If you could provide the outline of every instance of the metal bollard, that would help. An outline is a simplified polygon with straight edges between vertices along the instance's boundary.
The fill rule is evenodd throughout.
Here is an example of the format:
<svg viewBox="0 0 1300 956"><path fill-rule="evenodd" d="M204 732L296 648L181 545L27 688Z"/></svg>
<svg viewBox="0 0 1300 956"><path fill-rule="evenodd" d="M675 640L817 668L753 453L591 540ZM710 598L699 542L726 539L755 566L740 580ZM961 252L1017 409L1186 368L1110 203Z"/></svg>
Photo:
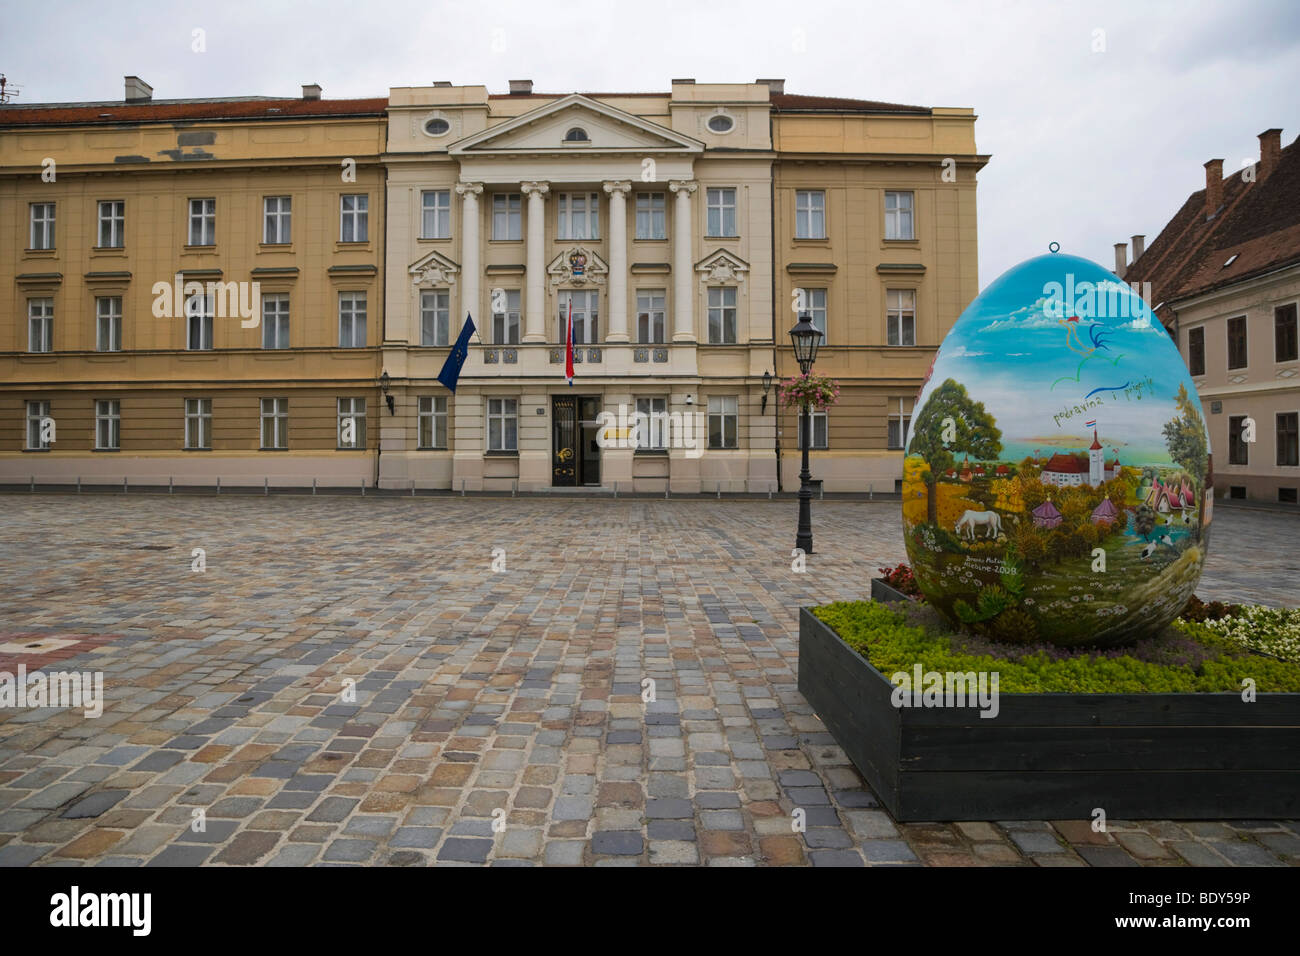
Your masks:
<svg viewBox="0 0 1300 956"><path fill-rule="evenodd" d="M35 488L35 484L34 475L30 476L30 481L29 492L34 494Z"/></svg>
<svg viewBox="0 0 1300 956"><path fill-rule="evenodd" d="M719 499L721 498L721 483L720 481L715 485L716 493L716 498Z"/></svg>
<svg viewBox="0 0 1300 956"><path fill-rule="evenodd" d="M415 495L415 481L416 480L412 479L410 484L411 496L414 497Z"/></svg>
<svg viewBox="0 0 1300 956"><path fill-rule="evenodd" d="M128 490L128 477L124 475L123 484L123 493L126 494Z"/></svg>
<svg viewBox="0 0 1300 956"><path fill-rule="evenodd" d="M825 491L824 487L824 483L819 486L819 500L824 500L824 495Z"/></svg>
<svg viewBox="0 0 1300 956"><path fill-rule="evenodd" d="M517 479L512 481L512 498L517 497L517 491L518 483Z"/></svg>
<svg viewBox="0 0 1300 956"><path fill-rule="evenodd" d="M169 495L174 493L174 476L169 476Z"/></svg>
<svg viewBox="0 0 1300 956"><path fill-rule="evenodd" d="M769 485L768 497L770 501L773 497L773 492L774 490L772 485Z"/></svg>
<svg viewBox="0 0 1300 956"><path fill-rule="evenodd" d="M665 490L665 500L668 500L669 496L669 487L670 486L666 485Z"/></svg>
<svg viewBox="0 0 1300 956"><path fill-rule="evenodd" d="M365 495L365 482L363 477L360 483L360 492L362 497L366 496Z"/></svg>
<svg viewBox="0 0 1300 956"><path fill-rule="evenodd" d="M81 492L81 480L80 476L77 476L76 486L77 488L77 493L80 494Z"/></svg>
<svg viewBox="0 0 1300 956"><path fill-rule="evenodd" d="M462 479L462 497L464 497L466 493L466 479Z"/></svg>
<svg viewBox="0 0 1300 956"><path fill-rule="evenodd" d="M221 482L219 474L216 478L216 493L218 496L221 492Z"/></svg>
<svg viewBox="0 0 1300 956"><path fill-rule="evenodd" d="M874 483L869 484L869 500L873 500L874 494Z"/></svg>
<svg viewBox="0 0 1300 956"><path fill-rule="evenodd" d="M317 483L317 478L313 476L312 487L312 495L316 495Z"/></svg>
<svg viewBox="0 0 1300 956"><path fill-rule="evenodd" d="M614 498L618 499L618 482L614 482L613 492L614 494Z"/></svg>
<svg viewBox="0 0 1300 956"><path fill-rule="evenodd" d="M267 496L269 493L269 477L264 475L264 496Z"/></svg>

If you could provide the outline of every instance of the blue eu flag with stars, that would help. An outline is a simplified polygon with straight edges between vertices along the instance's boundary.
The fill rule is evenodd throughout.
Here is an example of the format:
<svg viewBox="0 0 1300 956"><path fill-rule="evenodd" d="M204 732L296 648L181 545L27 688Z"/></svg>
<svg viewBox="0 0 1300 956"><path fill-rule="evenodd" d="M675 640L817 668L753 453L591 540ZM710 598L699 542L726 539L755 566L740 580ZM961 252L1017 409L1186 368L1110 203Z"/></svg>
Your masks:
<svg viewBox="0 0 1300 956"><path fill-rule="evenodd" d="M458 380L464 363L467 358L469 339L475 332L476 328L471 315L467 312L467 318L458 338L447 357L440 372L437 377L439 381L453 393L455 393Z"/></svg>

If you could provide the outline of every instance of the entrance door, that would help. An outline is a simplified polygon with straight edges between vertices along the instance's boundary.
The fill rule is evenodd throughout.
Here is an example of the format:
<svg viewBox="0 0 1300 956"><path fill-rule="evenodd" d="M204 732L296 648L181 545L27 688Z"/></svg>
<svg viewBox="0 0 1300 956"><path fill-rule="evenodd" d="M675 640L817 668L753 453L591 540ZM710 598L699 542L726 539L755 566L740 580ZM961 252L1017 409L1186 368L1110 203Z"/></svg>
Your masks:
<svg viewBox="0 0 1300 956"><path fill-rule="evenodd" d="M597 439L599 429L596 420L601 404L599 396L555 396L553 400L553 447L552 482L554 486L600 485L600 451Z"/></svg>

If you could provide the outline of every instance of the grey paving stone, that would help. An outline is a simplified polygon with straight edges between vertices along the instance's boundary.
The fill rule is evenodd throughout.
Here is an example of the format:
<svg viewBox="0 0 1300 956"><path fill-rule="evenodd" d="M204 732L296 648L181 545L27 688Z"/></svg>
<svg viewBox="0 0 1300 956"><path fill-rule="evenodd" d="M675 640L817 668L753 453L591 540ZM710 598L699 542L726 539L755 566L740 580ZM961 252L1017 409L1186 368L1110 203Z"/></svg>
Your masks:
<svg viewBox="0 0 1300 956"><path fill-rule="evenodd" d="M622 830L596 832L592 838L592 853L598 855L640 855L644 848L644 841L640 831Z"/></svg>
<svg viewBox="0 0 1300 956"><path fill-rule="evenodd" d="M62 817L67 818L87 818L98 817L114 806L130 793L126 790L102 790L91 794L78 801L63 812Z"/></svg>
<svg viewBox="0 0 1300 956"><path fill-rule="evenodd" d="M438 853L437 860L442 861L457 861L477 863L485 863L493 848L493 841L485 839L447 837Z"/></svg>

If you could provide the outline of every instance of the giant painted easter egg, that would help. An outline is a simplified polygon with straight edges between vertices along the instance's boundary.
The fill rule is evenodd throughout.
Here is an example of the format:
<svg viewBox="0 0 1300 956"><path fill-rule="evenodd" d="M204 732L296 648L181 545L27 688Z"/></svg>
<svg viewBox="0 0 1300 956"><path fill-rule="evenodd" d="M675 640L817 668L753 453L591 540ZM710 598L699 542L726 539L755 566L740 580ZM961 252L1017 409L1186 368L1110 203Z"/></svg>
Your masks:
<svg viewBox="0 0 1300 956"><path fill-rule="evenodd" d="M963 628L995 640L1105 646L1127 643L1159 630L1176 616L1193 592L1204 565L1212 503L1210 446L1196 391L1176 346L1142 298L1113 274L1089 260L1053 253L1029 260L1003 274L967 307L941 345L915 406L904 465L903 507L906 547L918 584L928 601Z"/></svg>

